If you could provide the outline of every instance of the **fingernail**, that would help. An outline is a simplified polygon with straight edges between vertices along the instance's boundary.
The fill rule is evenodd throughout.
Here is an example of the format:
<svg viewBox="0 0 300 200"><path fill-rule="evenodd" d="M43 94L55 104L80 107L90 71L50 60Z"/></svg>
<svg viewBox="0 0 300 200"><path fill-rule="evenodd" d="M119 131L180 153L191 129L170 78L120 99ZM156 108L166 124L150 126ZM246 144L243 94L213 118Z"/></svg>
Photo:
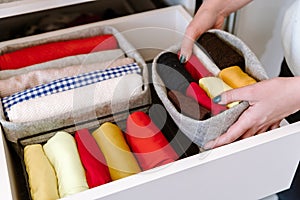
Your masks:
<svg viewBox="0 0 300 200"><path fill-rule="evenodd" d="M221 102L221 95L219 95L215 97L214 96L213 101L214 103L218 103Z"/></svg>
<svg viewBox="0 0 300 200"><path fill-rule="evenodd" d="M211 141L207 143L206 143L203 148L206 150L212 149L214 145L214 143L215 142Z"/></svg>
<svg viewBox="0 0 300 200"><path fill-rule="evenodd" d="M184 55L180 55L180 60L179 58L180 62L181 63L185 63L186 61L186 57Z"/></svg>

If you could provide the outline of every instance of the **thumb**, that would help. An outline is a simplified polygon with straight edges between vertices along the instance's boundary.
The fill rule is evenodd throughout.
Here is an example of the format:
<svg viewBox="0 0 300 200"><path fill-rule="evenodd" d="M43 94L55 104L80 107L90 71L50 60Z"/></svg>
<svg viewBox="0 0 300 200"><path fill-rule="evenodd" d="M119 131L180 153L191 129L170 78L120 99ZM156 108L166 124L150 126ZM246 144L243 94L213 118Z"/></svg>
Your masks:
<svg viewBox="0 0 300 200"><path fill-rule="evenodd" d="M252 89L253 91L252 86L248 86L239 88L236 89L232 89L222 93L219 95L213 98L213 102L216 103L224 105L234 102L239 101L248 101L252 100L253 97Z"/></svg>

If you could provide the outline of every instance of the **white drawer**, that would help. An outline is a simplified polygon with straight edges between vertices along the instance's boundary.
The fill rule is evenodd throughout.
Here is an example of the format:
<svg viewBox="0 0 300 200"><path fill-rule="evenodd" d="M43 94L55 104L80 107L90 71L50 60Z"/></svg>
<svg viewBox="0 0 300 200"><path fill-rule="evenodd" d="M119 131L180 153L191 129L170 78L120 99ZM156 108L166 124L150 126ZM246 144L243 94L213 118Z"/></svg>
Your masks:
<svg viewBox="0 0 300 200"><path fill-rule="evenodd" d="M141 199L145 200L162 199L187 199L194 198L201 199L256 200L288 188L290 185L299 160L300 150L300 122L246 139L169 164L103 185L71 196L65 199L103 199L108 200L119 199ZM16 40L30 41L38 37L47 37L51 35L59 35L69 31L74 31L88 26L111 25L117 28L140 52L146 60L150 60L160 51L165 49L181 40L184 31L191 17L180 5L162 9L96 23L87 25L19 39ZM0 199L18 199L17 178L12 159L2 132L1 131L0 144L0 185L1 189ZM0 43L0 47L10 43L11 41Z"/></svg>

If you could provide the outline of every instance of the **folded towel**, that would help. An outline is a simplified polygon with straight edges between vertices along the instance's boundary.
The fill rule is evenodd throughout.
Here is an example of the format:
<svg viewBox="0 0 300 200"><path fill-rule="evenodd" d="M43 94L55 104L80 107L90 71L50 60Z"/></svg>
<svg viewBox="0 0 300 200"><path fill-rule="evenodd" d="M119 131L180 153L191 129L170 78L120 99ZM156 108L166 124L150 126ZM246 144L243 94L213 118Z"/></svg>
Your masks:
<svg viewBox="0 0 300 200"><path fill-rule="evenodd" d="M95 140L90 133L88 129L82 129L75 132L75 139L80 157L82 163L85 170L86 177L89 188L91 188L110 182L111 180L108 168L104 157L100 149Z"/></svg>
<svg viewBox="0 0 300 200"><path fill-rule="evenodd" d="M137 74L129 74L127 75L111 79L94 84L79 88L42 97L24 101L13 106L7 112L8 119L13 122L24 122L50 118L56 116L67 114L67 117L71 117L79 112L83 112L87 109L94 109L103 104L108 104L116 107L118 102L128 102L131 97L142 92L143 81L141 75Z"/></svg>
<svg viewBox="0 0 300 200"><path fill-rule="evenodd" d="M220 72L218 75L223 81L231 87L233 88L237 88L245 86L256 83L256 80L248 75L248 74L242 71L240 67L236 66L231 66L233 67L229 67L222 70Z"/></svg>
<svg viewBox="0 0 300 200"><path fill-rule="evenodd" d="M53 137L49 139L43 147L46 154L51 163L55 169L58 181L58 189L60 197L65 197L70 195L75 194L88 189L88 185L86 181L85 172L80 159L77 149L75 140L69 133L61 131L56 133Z"/></svg>
<svg viewBox="0 0 300 200"><path fill-rule="evenodd" d="M41 70L31 71L27 73L11 77L7 79L0 80L0 93L2 97L13 95L15 93L38 86L39 85L46 84L52 81L66 77L76 76L80 74L94 71L98 70L102 70L130 64L135 61L131 58L123 58L104 62L89 64L84 64L69 66L63 68L45 69Z"/></svg>
<svg viewBox="0 0 300 200"><path fill-rule="evenodd" d="M68 56L76 55L81 54L86 54L92 52L105 50L114 49L118 48L118 42L114 36L110 34L95 36L93 37L76 39L72 40L53 42L39 45L22 49L12 52L0 55L0 69L3 70L12 69L16 69L48 61Z"/></svg>
<svg viewBox="0 0 300 200"><path fill-rule="evenodd" d="M169 99L170 99L173 104L178 111L179 112L185 115L197 120L201 120L206 119L210 117L210 111L202 106L196 101L193 98L185 96L185 95L180 92L174 90L170 90L167 94Z"/></svg>
<svg viewBox="0 0 300 200"><path fill-rule="evenodd" d="M92 134L104 155L107 162L112 180L116 180L135 174L140 172L141 170L133 154L130 150L129 146L127 144L122 132L118 126L109 122L106 122L99 127L99 128L95 130Z"/></svg>
<svg viewBox="0 0 300 200"><path fill-rule="evenodd" d="M229 86L221 79L217 77L204 77L206 78L202 78L199 80L199 84L202 89L206 91L207 95L211 98L213 98L221 94L221 93L232 89L230 86ZM233 102L231 103L226 106L230 108L238 104L238 102Z"/></svg>
<svg viewBox="0 0 300 200"><path fill-rule="evenodd" d="M178 159L178 156L163 134L159 129L152 121L148 115L141 111L138 111L133 113L128 117L127 122L126 135L125 133L126 140L138 161L142 169L146 170L166 164L173 162Z"/></svg>
<svg viewBox="0 0 300 200"><path fill-rule="evenodd" d="M92 84L97 83L102 81L132 73L141 73L141 70L137 63L133 63L127 65L115 67L110 69L98 70L86 73L81 74L77 76L67 77L55 80L49 83L41 85L19 92L7 97L2 98L3 107L6 113L11 107L19 103L33 99L61 92L86 86Z"/></svg>
<svg viewBox="0 0 300 200"><path fill-rule="evenodd" d="M241 67L244 72L245 70L245 61L244 57L239 54L232 46L220 38L214 33L208 32L204 32L198 40L199 44L203 47L215 63L221 70L228 67L237 65Z"/></svg>
<svg viewBox="0 0 300 200"><path fill-rule="evenodd" d="M25 146L24 151L24 161L26 168L30 190L31 196L33 200L55 200L59 198L57 186L58 186L57 179L55 172L47 157L44 152L43 147L39 144Z"/></svg>

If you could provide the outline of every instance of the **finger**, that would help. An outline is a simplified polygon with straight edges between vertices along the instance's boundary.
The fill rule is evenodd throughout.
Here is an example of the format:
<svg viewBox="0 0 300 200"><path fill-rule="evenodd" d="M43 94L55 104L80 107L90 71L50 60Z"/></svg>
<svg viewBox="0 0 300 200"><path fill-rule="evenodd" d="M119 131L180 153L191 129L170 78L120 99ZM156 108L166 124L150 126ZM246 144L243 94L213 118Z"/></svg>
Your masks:
<svg viewBox="0 0 300 200"><path fill-rule="evenodd" d="M265 126L261 128L260 129L256 128L255 127L250 129L243 135L242 135L241 139L249 138L249 137L263 133L267 131L269 126Z"/></svg>
<svg viewBox="0 0 300 200"><path fill-rule="evenodd" d="M277 122L275 122L275 123L271 125L269 129L272 130L273 130L280 127L281 120Z"/></svg>
<svg viewBox="0 0 300 200"><path fill-rule="evenodd" d="M248 101L253 101L255 98L255 88L254 88L256 84L253 84L251 85L239 88L229 90L217 96L213 99L214 103L225 105L232 102L241 101L243 100Z"/></svg>
<svg viewBox="0 0 300 200"><path fill-rule="evenodd" d="M182 42L180 53L179 59L181 63L184 63L188 61L192 54L194 42L194 39L187 35L185 35Z"/></svg>
<svg viewBox="0 0 300 200"><path fill-rule="evenodd" d="M204 147L205 149L209 149L218 147L223 145L228 144L236 140L246 133L252 126L252 125L249 121L247 115L247 111L245 111L240 117L237 122L236 122L228 129L226 133L223 134L213 141L207 143Z"/></svg>
<svg viewBox="0 0 300 200"><path fill-rule="evenodd" d="M180 51L181 52L180 57L180 61L183 63L187 61L191 57L194 43L197 38L203 33L209 29L215 26L216 21L216 17L215 13L211 13L211 10L206 9L205 6L201 6L198 10L192 21L191 21L186 29L182 43Z"/></svg>

